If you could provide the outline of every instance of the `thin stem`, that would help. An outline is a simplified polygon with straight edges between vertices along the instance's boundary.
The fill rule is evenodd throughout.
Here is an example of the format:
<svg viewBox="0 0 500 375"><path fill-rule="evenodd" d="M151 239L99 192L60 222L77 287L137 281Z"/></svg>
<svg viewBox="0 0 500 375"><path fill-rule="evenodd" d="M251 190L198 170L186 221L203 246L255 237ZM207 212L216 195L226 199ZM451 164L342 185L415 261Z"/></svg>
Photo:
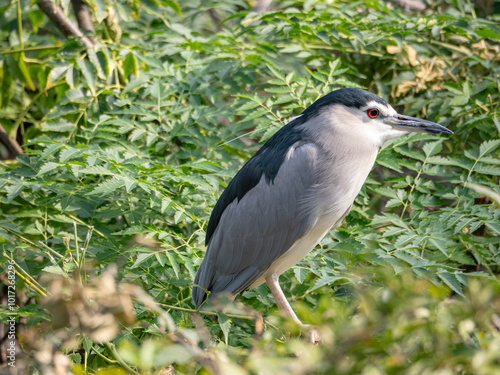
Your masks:
<svg viewBox="0 0 500 375"><path fill-rule="evenodd" d="M18 25L19 41L20 49L24 49L22 22L22 17L21 0L18 0L17 3L17 21ZM25 60L24 59L24 53L21 52L21 59Z"/></svg>
<svg viewBox="0 0 500 375"><path fill-rule="evenodd" d="M32 287L40 294L45 297L47 297L47 292L43 290L43 286L42 288L35 280L33 280L31 276L25 272L23 268L19 266L19 264L12 258L14 257L9 257L4 251L4 256L8 258L9 260L14 261L14 265L16 266L16 273L24 282Z"/></svg>
<svg viewBox="0 0 500 375"><path fill-rule="evenodd" d="M200 313L204 315L215 316L217 316L218 312L210 311L200 311L193 309L179 307L165 304L158 303L158 306L159 305L168 309L192 313ZM251 316L235 314L226 314L224 313L227 317L237 319L255 320L259 318L256 316Z"/></svg>
<svg viewBox="0 0 500 375"><path fill-rule="evenodd" d="M161 104L161 84L158 80L157 82L158 88L157 109L158 117L158 121L161 125L162 121Z"/></svg>
<svg viewBox="0 0 500 375"><path fill-rule="evenodd" d="M47 250L48 250L48 252L52 253L61 259L61 260L64 259L64 256L63 256L51 248L41 241L39 241L40 245Z"/></svg>
<svg viewBox="0 0 500 375"><path fill-rule="evenodd" d="M23 121L26 116L31 108L38 99L44 94L44 90L40 88L40 91L32 98L30 102L23 110L19 115L18 118L14 124L10 131L10 136L11 138L15 138L18 128ZM60 82L49 88L51 89L55 88L63 84L65 84L65 82Z"/></svg>
<svg viewBox="0 0 500 375"><path fill-rule="evenodd" d="M78 265L80 262L80 258L78 242L77 225L75 221L73 222L74 230L75 243L76 257L76 261Z"/></svg>
<svg viewBox="0 0 500 375"><path fill-rule="evenodd" d="M328 76L324 83L321 94L325 94L326 88L327 88L331 78L334 72L334 71L330 69L329 72ZM319 99L319 95L316 99L316 100Z"/></svg>
<svg viewBox="0 0 500 375"><path fill-rule="evenodd" d="M384 56L381 52L371 51L368 50L363 47L360 46L358 51L356 48L345 46L342 47L346 52L367 55L368 55L376 57L382 57ZM327 50L338 51L338 46L333 45L319 44L307 43L303 43L303 46L309 49L322 49ZM284 47L284 45L280 46L279 44L278 47Z"/></svg>
<svg viewBox="0 0 500 375"><path fill-rule="evenodd" d="M463 240L460 236L460 242L475 256L480 259L480 264L485 267L488 272L492 278L497 279L497 277L490 268L487 263L483 258L479 252L471 247L465 242Z"/></svg>
<svg viewBox="0 0 500 375"><path fill-rule="evenodd" d="M76 132L77 127L80 120L85 113L85 111L81 111L78 117L74 123L74 128L70 133L67 138L68 142L71 140Z"/></svg>
<svg viewBox="0 0 500 375"><path fill-rule="evenodd" d="M68 215L71 219L82 225L83 225L89 229L94 227L84 222L80 219L73 215ZM93 231L102 237L107 239L106 235L99 231L94 228Z"/></svg>
<svg viewBox="0 0 500 375"><path fill-rule="evenodd" d="M118 361L111 359L105 356L101 353L95 348L92 345L92 350L100 357L104 359L106 362L114 364L118 363Z"/></svg>
<svg viewBox="0 0 500 375"><path fill-rule="evenodd" d="M136 371L127 364L121 357L116 350L115 346L111 343L107 342L105 345L112 354L118 363L124 368L128 371L136 375L140 375L140 373Z"/></svg>
<svg viewBox="0 0 500 375"><path fill-rule="evenodd" d="M416 187L416 182L420 177L423 171L423 169L427 162L428 158L427 155L425 159L423 162L422 166L419 170L416 177L415 176L414 182L412 185L409 193L406 202L403 202L403 209L400 217L403 218L406 210L410 203L410 199L411 195Z"/></svg>
<svg viewBox="0 0 500 375"><path fill-rule="evenodd" d="M27 114L36 101L38 100L43 93L43 90L40 90L31 100L30 102L23 110L20 114L17 120L13 126L10 131L10 136L11 138L15 138L15 136L19 127L19 126L24 119Z"/></svg>
<svg viewBox="0 0 500 375"><path fill-rule="evenodd" d="M3 56L4 55L22 53L28 52L41 51L51 49L58 49L62 47L57 45L52 45L50 46L44 46L30 47L15 49L2 51Z"/></svg>
<svg viewBox="0 0 500 375"><path fill-rule="evenodd" d="M88 357L88 353L87 351L83 352L85 353L84 356L84 369L85 373L87 373L87 369Z"/></svg>

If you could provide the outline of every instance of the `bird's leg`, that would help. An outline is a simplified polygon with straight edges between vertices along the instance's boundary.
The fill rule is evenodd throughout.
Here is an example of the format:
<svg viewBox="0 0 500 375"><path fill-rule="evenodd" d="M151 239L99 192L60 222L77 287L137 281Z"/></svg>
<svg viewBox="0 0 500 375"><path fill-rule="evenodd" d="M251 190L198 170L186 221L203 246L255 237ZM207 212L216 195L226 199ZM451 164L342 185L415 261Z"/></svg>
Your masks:
<svg viewBox="0 0 500 375"><path fill-rule="evenodd" d="M270 289L277 304L278 308L283 316L287 317L291 317L294 321L302 327L307 328L310 334L310 343L315 344L321 341L321 338L318 331L312 326L303 324L298 318L287 300L279 284L279 279L276 274L272 273L265 278L266 282Z"/></svg>
<svg viewBox="0 0 500 375"><path fill-rule="evenodd" d="M292 308L288 302L279 284L279 280L276 274L272 273L265 278L266 282L270 289L277 304L279 310L283 316L287 317L291 317L294 321L300 325L303 325L296 315Z"/></svg>

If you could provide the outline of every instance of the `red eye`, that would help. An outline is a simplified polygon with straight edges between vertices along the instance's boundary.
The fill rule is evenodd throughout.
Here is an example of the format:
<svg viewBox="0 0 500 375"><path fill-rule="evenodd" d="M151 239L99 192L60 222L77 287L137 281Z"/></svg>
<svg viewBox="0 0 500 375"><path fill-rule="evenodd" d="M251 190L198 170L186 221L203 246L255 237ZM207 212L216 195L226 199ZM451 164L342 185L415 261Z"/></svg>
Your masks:
<svg viewBox="0 0 500 375"><path fill-rule="evenodd" d="M376 108L372 108L367 110L367 114L371 119L375 118L379 116L379 110Z"/></svg>

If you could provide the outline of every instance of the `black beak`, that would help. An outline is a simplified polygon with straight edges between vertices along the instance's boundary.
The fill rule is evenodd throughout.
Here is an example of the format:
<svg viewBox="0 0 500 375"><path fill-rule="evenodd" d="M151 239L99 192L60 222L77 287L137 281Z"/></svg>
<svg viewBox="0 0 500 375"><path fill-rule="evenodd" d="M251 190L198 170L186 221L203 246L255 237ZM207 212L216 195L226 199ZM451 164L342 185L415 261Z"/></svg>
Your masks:
<svg viewBox="0 0 500 375"><path fill-rule="evenodd" d="M439 134L453 134L453 132L446 128L436 123L420 119L402 115L396 113L396 115L387 117L382 121L386 124L391 125L394 129L399 130L410 132L430 133Z"/></svg>

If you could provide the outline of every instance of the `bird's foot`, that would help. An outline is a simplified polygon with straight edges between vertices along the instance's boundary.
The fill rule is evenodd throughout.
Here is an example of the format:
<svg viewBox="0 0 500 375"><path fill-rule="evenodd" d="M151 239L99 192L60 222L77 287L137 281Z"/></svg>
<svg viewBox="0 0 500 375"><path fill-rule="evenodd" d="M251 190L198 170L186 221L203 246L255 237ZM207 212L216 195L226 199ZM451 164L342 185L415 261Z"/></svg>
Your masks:
<svg viewBox="0 0 500 375"><path fill-rule="evenodd" d="M319 332L316 328L311 328L310 333L310 343L313 345L319 344L322 341L321 336Z"/></svg>
<svg viewBox="0 0 500 375"><path fill-rule="evenodd" d="M315 326L306 324L301 324L301 327L306 330L309 334L309 340L312 345L316 345L322 341L321 338L321 336L318 330Z"/></svg>

